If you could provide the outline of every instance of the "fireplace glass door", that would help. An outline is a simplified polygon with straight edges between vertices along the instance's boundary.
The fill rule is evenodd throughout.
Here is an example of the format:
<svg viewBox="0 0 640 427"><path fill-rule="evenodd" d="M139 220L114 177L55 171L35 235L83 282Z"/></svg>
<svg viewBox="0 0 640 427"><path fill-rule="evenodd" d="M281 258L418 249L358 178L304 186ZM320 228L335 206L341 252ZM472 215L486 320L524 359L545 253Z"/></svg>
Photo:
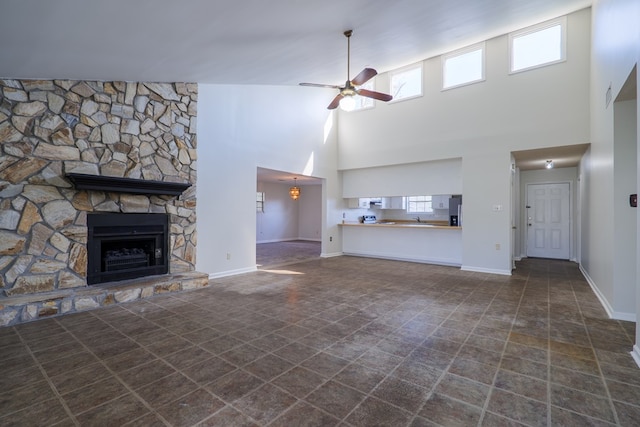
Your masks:
<svg viewBox="0 0 640 427"><path fill-rule="evenodd" d="M87 218L88 230L88 272L87 281L89 285L121 280L168 273L168 215L164 214L89 214Z"/></svg>

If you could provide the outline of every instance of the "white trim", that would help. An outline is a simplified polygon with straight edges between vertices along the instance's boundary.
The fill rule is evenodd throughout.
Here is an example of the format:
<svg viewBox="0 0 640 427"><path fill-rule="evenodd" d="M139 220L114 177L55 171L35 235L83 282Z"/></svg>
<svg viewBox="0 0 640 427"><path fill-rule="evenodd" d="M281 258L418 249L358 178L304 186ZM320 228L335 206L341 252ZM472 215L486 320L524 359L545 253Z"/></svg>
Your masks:
<svg viewBox="0 0 640 427"><path fill-rule="evenodd" d="M287 238L285 239L278 239L264 240L256 241L256 244L271 243L285 242L294 241L304 241L317 242L321 242L321 239L298 238Z"/></svg>
<svg viewBox="0 0 640 427"><path fill-rule="evenodd" d="M513 32L508 34L508 43L509 65L508 74L511 75L548 66L566 61L567 53L566 45L567 35L567 16L563 16L558 18L551 20ZM561 28L561 59L515 70L513 70L513 43L514 39L553 27L559 25Z"/></svg>
<svg viewBox="0 0 640 427"><path fill-rule="evenodd" d="M389 260L409 262L440 265L456 267L460 267L461 264L455 260L451 259L443 258L438 259L430 258L411 258L399 257L385 254L381 253L377 253L354 251L346 252L342 254L349 256L353 256L369 258L384 259Z"/></svg>
<svg viewBox="0 0 640 427"><path fill-rule="evenodd" d="M241 269L224 271L225 272L211 273L209 275L209 279L213 279L231 276L248 273L258 271L257 266L252 266L254 267L249 267Z"/></svg>
<svg viewBox="0 0 640 427"><path fill-rule="evenodd" d="M583 275L598 299L609 317L609 318L617 320L636 322L636 315L633 313L617 312L613 310L606 298L600 291L594 282L586 271L580 263L579 269Z"/></svg>
<svg viewBox="0 0 640 427"><path fill-rule="evenodd" d="M639 345L634 345L633 350L633 351L629 353L631 354L638 367L640 367L640 347L637 346Z"/></svg>
<svg viewBox="0 0 640 427"><path fill-rule="evenodd" d="M468 266L463 265L461 268L462 271L467 271L485 273L511 276L512 275L512 271L510 270L496 269L491 269L482 267L478 267Z"/></svg>
<svg viewBox="0 0 640 427"><path fill-rule="evenodd" d="M335 252L333 253L321 253L320 256L322 258L329 258L341 256L344 254L341 252Z"/></svg>
<svg viewBox="0 0 640 427"><path fill-rule="evenodd" d="M470 85L481 82L486 81L486 43L485 41L441 55L441 90L445 91ZM461 56L479 50L481 51L481 77L478 79L468 81L454 85L445 87L445 79L446 71L445 67L447 60Z"/></svg>

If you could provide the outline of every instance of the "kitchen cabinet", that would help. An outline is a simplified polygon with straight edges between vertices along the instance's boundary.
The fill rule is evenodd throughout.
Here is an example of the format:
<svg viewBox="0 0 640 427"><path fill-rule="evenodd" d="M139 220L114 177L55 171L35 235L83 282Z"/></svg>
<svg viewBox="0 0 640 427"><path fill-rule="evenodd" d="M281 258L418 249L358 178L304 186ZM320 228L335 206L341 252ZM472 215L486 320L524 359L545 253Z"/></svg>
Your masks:
<svg viewBox="0 0 640 427"><path fill-rule="evenodd" d="M369 209L370 207L370 198L350 198L347 200L347 204L348 208L360 208Z"/></svg>
<svg viewBox="0 0 640 427"><path fill-rule="evenodd" d="M433 195L432 198L432 208L435 209L448 209L449 207L449 201L450 195Z"/></svg>
<svg viewBox="0 0 640 427"><path fill-rule="evenodd" d="M403 201L403 197L399 196L397 197L383 197L381 201L381 208L384 209L404 209L405 207Z"/></svg>

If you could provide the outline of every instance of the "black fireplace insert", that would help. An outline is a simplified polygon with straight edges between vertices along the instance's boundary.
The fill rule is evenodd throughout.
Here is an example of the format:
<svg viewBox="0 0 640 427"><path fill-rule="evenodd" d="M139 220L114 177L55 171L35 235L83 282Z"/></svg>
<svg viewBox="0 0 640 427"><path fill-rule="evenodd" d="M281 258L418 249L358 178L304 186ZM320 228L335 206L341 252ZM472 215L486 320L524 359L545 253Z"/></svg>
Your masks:
<svg viewBox="0 0 640 427"><path fill-rule="evenodd" d="M88 237L87 247L88 255L87 284L91 285L108 282L168 273L168 229L169 219L167 214L107 213L93 213L87 215Z"/></svg>

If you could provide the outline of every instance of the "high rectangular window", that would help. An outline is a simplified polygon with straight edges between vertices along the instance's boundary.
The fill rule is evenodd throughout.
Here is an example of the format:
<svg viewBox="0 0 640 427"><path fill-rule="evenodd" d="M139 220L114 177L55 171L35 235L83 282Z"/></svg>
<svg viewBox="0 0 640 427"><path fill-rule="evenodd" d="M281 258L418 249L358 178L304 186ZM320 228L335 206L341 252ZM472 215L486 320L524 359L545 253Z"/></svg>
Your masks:
<svg viewBox="0 0 640 427"><path fill-rule="evenodd" d="M566 17L540 24L517 32L509 34L510 58L510 71L513 73L565 61L566 57Z"/></svg>
<svg viewBox="0 0 640 427"><path fill-rule="evenodd" d="M484 43L476 45L447 54L442 56L443 89L448 89L477 82L484 80Z"/></svg>
<svg viewBox="0 0 640 427"><path fill-rule="evenodd" d="M404 68L390 73L390 90L393 97L392 101L396 101L406 99L422 96L422 62L418 65Z"/></svg>

